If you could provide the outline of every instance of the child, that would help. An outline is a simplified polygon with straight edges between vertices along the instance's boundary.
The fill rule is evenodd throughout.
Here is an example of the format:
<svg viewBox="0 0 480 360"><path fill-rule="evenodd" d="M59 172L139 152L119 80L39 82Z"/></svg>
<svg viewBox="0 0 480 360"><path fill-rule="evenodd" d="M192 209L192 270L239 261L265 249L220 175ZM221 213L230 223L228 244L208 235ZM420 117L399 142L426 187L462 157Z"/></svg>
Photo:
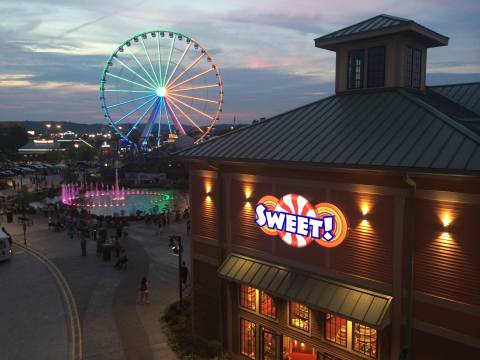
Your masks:
<svg viewBox="0 0 480 360"><path fill-rule="evenodd" d="M139 288L140 294L140 304L149 304L148 297L149 297L148 282L146 277L143 277Z"/></svg>

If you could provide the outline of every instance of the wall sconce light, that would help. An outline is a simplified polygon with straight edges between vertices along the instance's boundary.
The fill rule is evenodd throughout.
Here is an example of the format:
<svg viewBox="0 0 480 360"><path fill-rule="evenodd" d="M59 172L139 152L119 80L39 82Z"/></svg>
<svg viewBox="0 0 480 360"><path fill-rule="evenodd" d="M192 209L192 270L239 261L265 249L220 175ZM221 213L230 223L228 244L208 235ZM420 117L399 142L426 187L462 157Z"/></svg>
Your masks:
<svg viewBox="0 0 480 360"><path fill-rule="evenodd" d="M251 202L252 198L251 196L247 197L246 198L246 202Z"/></svg>
<svg viewBox="0 0 480 360"><path fill-rule="evenodd" d="M450 215L449 214L445 214L442 218L441 220L443 225L444 229L447 229L450 224L451 224L452 220Z"/></svg>
<svg viewBox="0 0 480 360"><path fill-rule="evenodd" d="M206 196L211 196L212 194L212 192L211 191L207 191L206 194Z"/></svg>

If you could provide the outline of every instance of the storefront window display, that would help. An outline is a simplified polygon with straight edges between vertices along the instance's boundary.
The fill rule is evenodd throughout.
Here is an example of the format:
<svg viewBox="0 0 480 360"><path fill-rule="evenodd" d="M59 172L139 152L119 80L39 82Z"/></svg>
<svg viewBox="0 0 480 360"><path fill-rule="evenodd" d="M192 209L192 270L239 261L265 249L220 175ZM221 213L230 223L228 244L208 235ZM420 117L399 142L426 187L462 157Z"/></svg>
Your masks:
<svg viewBox="0 0 480 360"><path fill-rule="evenodd" d="M338 316L326 313L325 330L325 337L326 339L344 347L347 347L347 320Z"/></svg>
<svg viewBox="0 0 480 360"><path fill-rule="evenodd" d="M377 331L374 329L354 322L353 333L353 350L373 358L376 358L377 352Z"/></svg>
<svg viewBox="0 0 480 360"><path fill-rule="evenodd" d="M290 301L289 306L289 324L293 327L308 332L310 331L310 312L307 306L296 302Z"/></svg>
<svg viewBox="0 0 480 360"><path fill-rule="evenodd" d="M260 312L261 314L275 319L277 316L277 312L275 300L273 297L263 291L260 291Z"/></svg>
<svg viewBox="0 0 480 360"><path fill-rule="evenodd" d="M256 310L256 292L257 292L255 288L245 285L241 285L240 290L240 306L247 309L254 311Z"/></svg>
<svg viewBox="0 0 480 360"><path fill-rule="evenodd" d="M276 338L274 334L270 331L264 328L262 328L262 360L276 360Z"/></svg>
<svg viewBox="0 0 480 360"><path fill-rule="evenodd" d="M256 324L244 319L240 319L241 348L241 354L251 359L256 360Z"/></svg>

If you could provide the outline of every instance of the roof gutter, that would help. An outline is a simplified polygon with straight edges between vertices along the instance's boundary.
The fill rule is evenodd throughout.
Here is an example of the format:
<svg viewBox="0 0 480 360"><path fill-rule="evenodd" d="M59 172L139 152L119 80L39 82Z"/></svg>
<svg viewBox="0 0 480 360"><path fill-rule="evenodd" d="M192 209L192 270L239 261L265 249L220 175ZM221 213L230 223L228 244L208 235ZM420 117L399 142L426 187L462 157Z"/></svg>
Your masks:
<svg viewBox="0 0 480 360"><path fill-rule="evenodd" d="M404 345L400 355L400 360L408 360L412 358L412 339L413 317L413 301L414 265L414 256L415 234L416 226L415 222L416 218L416 199L417 185L415 181L410 177L408 173L405 173L402 179L411 190L410 222L410 233L408 237L407 248L407 271L406 302L406 323L405 330Z"/></svg>

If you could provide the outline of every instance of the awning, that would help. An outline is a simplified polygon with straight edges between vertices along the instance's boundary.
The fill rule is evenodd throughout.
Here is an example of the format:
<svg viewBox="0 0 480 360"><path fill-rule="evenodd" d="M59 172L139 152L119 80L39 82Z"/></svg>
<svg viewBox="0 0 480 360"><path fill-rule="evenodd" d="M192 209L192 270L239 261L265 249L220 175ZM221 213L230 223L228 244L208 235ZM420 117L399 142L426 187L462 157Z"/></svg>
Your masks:
<svg viewBox="0 0 480 360"><path fill-rule="evenodd" d="M225 279L248 285L267 292L273 295L302 303L312 308L337 315L376 328L381 328L389 323L389 310L392 297L321 277L252 258L237 254L231 254L218 269L219 276Z"/></svg>

